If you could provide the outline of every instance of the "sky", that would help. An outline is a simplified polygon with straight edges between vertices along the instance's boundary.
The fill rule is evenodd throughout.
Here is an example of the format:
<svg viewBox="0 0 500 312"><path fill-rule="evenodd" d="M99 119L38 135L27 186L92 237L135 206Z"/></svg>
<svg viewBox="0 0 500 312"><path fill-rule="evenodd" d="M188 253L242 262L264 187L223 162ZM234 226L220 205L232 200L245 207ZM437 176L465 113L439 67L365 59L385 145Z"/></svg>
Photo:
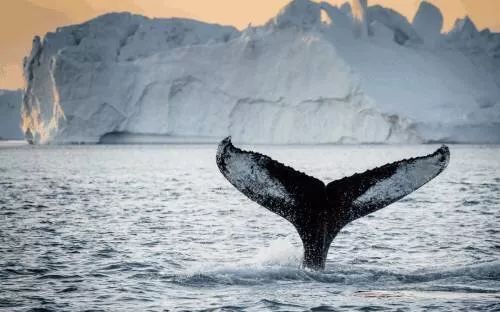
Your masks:
<svg viewBox="0 0 500 312"><path fill-rule="evenodd" d="M107 12L127 11L153 17L184 17L222 24L233 25L240 29L245 28L248 24L257 25L263 24L278 13L281 8L287 4L290 0L0 0L0 89L12 89L21 88L25 85L22 76L22 59L29 53L33 37L37 35L43 36L46 32L53 31L60 26L80 23ZM457 18L469 15L480 29L487 27L500 33L500 0L428 0L441 8L444 18L444 31L448 30ZM421 0L369 0L369 5L378 4L392 8L404 15L411 21ZM333 4L340 4L348 0L324 0Z"/></svg>

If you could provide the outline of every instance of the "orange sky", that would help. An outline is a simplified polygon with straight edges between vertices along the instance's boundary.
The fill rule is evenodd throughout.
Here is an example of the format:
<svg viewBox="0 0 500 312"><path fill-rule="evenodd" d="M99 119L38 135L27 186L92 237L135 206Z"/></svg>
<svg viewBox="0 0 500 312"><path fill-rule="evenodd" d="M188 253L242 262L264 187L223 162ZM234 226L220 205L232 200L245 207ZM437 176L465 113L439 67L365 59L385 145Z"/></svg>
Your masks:
<svg viewBox="0 0 500 312"><path fill-rule="evenodd" d="M29 51L33 35L43 35L49 31L53 31L57 26L79 23L101 14L113 11L129 11L153 17L170 17L175 16L192 18L210 22L233 25L241 29L249 24L258 25L263 23L276 14L290 0L0 0L0 89L5 88L10 89L23 87L21 68L22 59ZM450 28L456 18L468 14L480 29L487 27L500 32L500 0L429 0L440 7L445 18L445 30ZM421 0L369 0L369 4L381 4L394 9L400 12L411 20ZM348 0L326 0L334 4L340 4Z"/></svg>

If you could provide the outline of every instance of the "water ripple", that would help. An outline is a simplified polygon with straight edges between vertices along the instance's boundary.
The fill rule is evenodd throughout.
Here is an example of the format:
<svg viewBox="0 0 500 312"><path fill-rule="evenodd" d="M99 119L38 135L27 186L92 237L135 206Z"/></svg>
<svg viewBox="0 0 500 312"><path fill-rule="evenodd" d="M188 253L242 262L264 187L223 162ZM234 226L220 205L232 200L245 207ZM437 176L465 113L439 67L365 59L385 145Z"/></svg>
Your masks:
<svg viewBox="0 0 500 312"><path fill-rule="evenodd" d="M293 227L284 220L253 203L232 188L219 173L214 163L214 146L167 146L63 146L0 148L0 309L7 311L339 311L418 310L453 311L492 310L500 299L500 241L499 237L500 205L500 170L499 147L452 146L452 163L442 175L407 198L345 227L332 244L325 272L301 270L301 242ZM433 149L428 146L375 146L271 147L259 146L258 149L314 176L335 179L401 158L423 154Z"/></svg>

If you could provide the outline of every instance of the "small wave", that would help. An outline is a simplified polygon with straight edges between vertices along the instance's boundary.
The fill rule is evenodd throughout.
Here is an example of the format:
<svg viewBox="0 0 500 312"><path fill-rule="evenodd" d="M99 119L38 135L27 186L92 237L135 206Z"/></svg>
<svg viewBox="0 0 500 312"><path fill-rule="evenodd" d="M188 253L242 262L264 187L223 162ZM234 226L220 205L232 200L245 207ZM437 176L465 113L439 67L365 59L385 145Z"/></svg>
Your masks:
<svg viewBox="0 0 500 312"><path fill-rule="evenodd" d="M18 306L22 306L22 304L18 299L4 298L0 297L0 310L4 311L3 310L2 308L10 308Z"/></svg>
<svg viewBox="0 0 500 312"><path fill-rule="evenodd" d="M337 308L330 306L325 305L321 305L321 306L314 307L309 310L312 312L328 312L332 311L333 312L338 311Z"/></svg>
<svg viewBox="0 0 500 312"><path fill-rule="evenodd" d="M31 209L43 209L48 208L47 206L39 204L30 203L26 203L21 206L21 209L26 209L24 210Z"/></svg>
<svg viewBox="0 0 500 312"><path fill-rule="evenodd" d="M246 266L238 268L223 267L202 273L188 273L174 276L172 280L175 283L187 286L204 286L227 285L258 285L272 283L279 281L314 281L321 278L313 276L321 273L310 272L296 267L264 266L258 267Z"/></svg>
<svg viewBox="0 0 500 312"><path fill-rule="evenodd" d="M455 277L460 277L464 278L466 277L477 280L489 280L500 281L500 260L498 261L494 261L475 264L469 265L467 266L454 268L446 270L436 270L432 272L427 273L415 274L411 274L407 275L407 281L425 282Z"/></svg>
<svg viewBox="0 0 500 312"><path fill-rule="evenodd" d="M480 204L480 202L476 200L467 200L463 201L462 205L465 206L475 206Z"/></svg>
<svg viewBox="0 0 500 312"><path fill-rule="evenodd" d="M449 279L488 281L500 281L500 261L493 261L449 269L434 268L405 273L353 265L327 265L327 270L320 272L300 268L300 260L296 260L273 263L275 262L256 262L217 264L206 264L183 273L168 277L172 282L183 285L202 287L208 287L218 285L252 285L270 283L281 281L298 281L326 283L341 283L345 285L385 285L389 282L401 285L410 284L426 283ZM483 292L489 292L500 291L497 289L469 288L470 291ZM461 286L451 286L457 287L456 291L468 291ZM441 290L445 291L445 285ZM453 291L451 287L449 291Z"/></svg>
<svg viewBox="0 0 500 312"><path fill-rule="evenodd" d="M300 305L295 304L285 303L275 300L263 299L247 306L238 306L234 305L217 307L218 308L213 308L198 310L200 312L230 311L248 311L249 309L257 311L292 311L299 310L303 311L304 307ZM323 311L321 310L314 310L317 311Z"/></svg>
<svg viewBox="0 0 500 312"><path fill-rule="evenodd" d="M12 275L40 275L48 273L51 270L44 268L25 268L17 269L11 268L7 268L1 271L2 276L3 275L9 276Z"/></svg>
<svg viewBox="0 0 500 312"><path fill-rule="evenodd" d="M247 308L243 306L227 305L228 306L223 306L215 308L211 308L207 309L198 310L198 312L210 312L229 311L245 311L246 309Z"/></svg>
<svg viewBox="0 0 500 312"><path fill-rule="evenodd" d="M487 262L449 269L433 268L406 273L395 272L370 268L369 269L357 267L347 268L338 267L324 273L325 274L337 276L344 276L344 284L367 285L371 285L378 283L385 286L389 281L399 283L404 285L409 284L425 283L436 282L448 279L472 281L470 280L482 281L487 280L500 281L500 261ZM330 282L330 279L324 279L318 281Z"/></svg>
<svg viewBox="0 0 500 312"><path fill-rule="evenodd" d="M386 299L396 298L397 299L407 299L414 300L425 299L458 300L495 300L500 298L497 293L479 292L463 292L459 290L449 290L445 289L441 290L435 289L392 289L390 290L379 290L359 291L355 292L356 296L367 298Z"/></svg>
<svg viewBox="0 0 500 312"><path fill-rule="evenodd" d="M115 263L109 264L101 268L100 270L105 271L123 271L121 272L131 271L135 269L144 269L150 267L150 264L139 262L119 262Z"/></svg>
<svg viewBox="0 0 500 312"><path fill-rule="evenodd" d="M79 289L75 286L69 286L69 287L62 289L64 290L59 291L59 293L65 293L77 291Z"/></svg>
<svg viewBox="0 0 500 312"><path fill-rule="evenodd" d="M281 301L273 300L263 299L258 302L257 306L261 306L263 308L270 309L272 310L278 308L301 308L302 306L294 304L279 302Z"/></svg>
<svg viewBox="0 0 500 312"><path fill-rule="evenodd" d="M62 279L82 279L82 276L78 275L71 275L53 274L47 274L39 277L37 278L40 279L57 279L55 280Z"/></svg>
<svg viewBox="0 0 500 312"><path fill-rule="evenodd" d="M478 287L467 285L435 285L431 286L426 286L425 288L421 288L422 291L426 291L447 292L458 293L469 294L467 293L474 294L498 294L500 290L491 288ZM420 290L420 287L413 287L412 290ZM406 288L400 288L403 290Z"/></svg>

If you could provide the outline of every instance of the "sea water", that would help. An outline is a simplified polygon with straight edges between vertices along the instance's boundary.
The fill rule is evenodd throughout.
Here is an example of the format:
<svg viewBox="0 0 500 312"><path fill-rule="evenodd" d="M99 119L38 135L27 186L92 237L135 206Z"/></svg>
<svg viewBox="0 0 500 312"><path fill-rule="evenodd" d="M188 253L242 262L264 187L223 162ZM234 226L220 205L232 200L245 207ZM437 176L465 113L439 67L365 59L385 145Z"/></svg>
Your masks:
<svg viewBox="0 0 500 312"><path fill-rule="evenodd" d="M215 163L216 145L144 145L36 146L1 144L0 149L0 311L338 311L491 310L500 309L500 146L450 146L451 160L448 168L438 177L408 197L345 227L332 243L324 272L317 272L301 269L302 246L294 227L285 220L252 202L230 185L219 172ZM390 146L244 146L268 155L326 182L396 160L431 153L437 145Z"/></svg>

